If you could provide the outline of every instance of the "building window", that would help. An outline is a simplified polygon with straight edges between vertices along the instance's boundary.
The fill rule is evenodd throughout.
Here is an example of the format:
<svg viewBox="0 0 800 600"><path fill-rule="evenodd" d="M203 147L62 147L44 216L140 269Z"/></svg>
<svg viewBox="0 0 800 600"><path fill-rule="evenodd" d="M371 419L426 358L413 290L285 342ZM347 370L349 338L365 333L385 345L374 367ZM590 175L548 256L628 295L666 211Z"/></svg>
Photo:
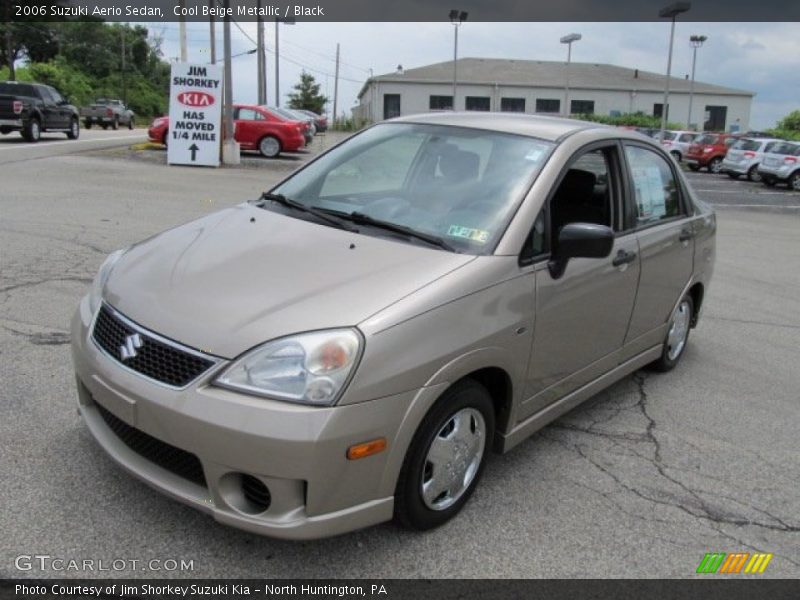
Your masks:
<svg viewBox="0 0 800 600"><path fill-rule="evenodd" d="M525 98L510 98L502 97L501 100L501 106L500 108L502 112L525 112Z"/></svg>
<svg viewBox="0 0 800 600"><path fill-rule="evenodd" d="M466 96L465 107L467 111L490 111L490 97L484 97Z"/></svg>
<svg viewBox="0 0 800 600"><path fill-rule="evenodd" d="M663 103L654 103L653 108L653 116L656 117L661 118L663 115ZM668 105L667 112L667 116L669 113L669 107Z"/></svg>
<svg viewBox="0 0 800 600"><path fill-rule="evenodd" d="M571 100L571 114L594 114L594 101L582 100Z"/></svg>
<svg viewBox="0 0 800 600"><path fill-rule="evenodd" d="M429 101L429 110L453 110L453 96L435 95L431 95Z"/></svg>
<svg viewBox="0 0 800 600"><path fill-rule="evenodd" d="M536 103L536 113L560 113L560 99L551 99L537 98Z"/></svg>
<svg viewBox="0 0 800 600"><path fill-rule="evenodd" d="M401 113L401 109L400 94L384 94L383 99L383 105L384 119L389 119L399 117Z"/></svg>

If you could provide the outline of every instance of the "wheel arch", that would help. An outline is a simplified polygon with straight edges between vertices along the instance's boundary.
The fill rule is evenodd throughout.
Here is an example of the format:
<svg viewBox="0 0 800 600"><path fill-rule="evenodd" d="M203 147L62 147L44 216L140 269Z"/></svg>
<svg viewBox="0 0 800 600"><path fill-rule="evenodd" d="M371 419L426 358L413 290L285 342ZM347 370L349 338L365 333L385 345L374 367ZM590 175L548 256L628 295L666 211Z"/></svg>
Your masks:
<svg viewBox="0 0 800 600"><path fill-rule="evenodd" d="M690 326L695 327L697 324L704 295L704 288L703 283L698 281L692 285L688 291L692 299L694 307Z"/></svg>

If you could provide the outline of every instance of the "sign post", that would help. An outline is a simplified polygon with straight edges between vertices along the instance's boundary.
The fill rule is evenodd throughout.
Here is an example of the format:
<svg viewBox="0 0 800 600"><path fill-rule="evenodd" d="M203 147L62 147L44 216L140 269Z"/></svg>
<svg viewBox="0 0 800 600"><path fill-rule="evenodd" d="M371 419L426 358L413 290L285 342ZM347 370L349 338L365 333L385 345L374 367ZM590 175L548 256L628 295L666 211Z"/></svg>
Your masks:
<svg viewBox="0 0 800 600"><path fill-rule="evenodd" d="M173 165L185 165L218 167L220 163L222 89L222 68L217 65L180 63L173 63L171 69L170 104L170 122L168 136L168 164Z"/></svg>

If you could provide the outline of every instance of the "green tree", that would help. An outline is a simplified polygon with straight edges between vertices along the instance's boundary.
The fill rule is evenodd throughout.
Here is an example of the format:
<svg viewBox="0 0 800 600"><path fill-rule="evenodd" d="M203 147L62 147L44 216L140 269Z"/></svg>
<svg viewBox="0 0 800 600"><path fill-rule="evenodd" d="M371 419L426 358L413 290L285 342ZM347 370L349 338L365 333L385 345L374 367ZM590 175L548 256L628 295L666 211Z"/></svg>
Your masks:
<svg viewBox="0 0 800 600"><path fill-rule="evenodd" d="M768 133L778 138L790 140L800 141L800 110L795 110L791 112L778 122L776 128L768 130Z"/></svg>
<svg viewBox="0 0 800 600"><path fill-rule="evenodd" d="M300 77L300 81L292 88L296 90L289 95L289 106L294 109L309 110L321 115L328 100L328 98L320 94L320 86L312 75L303 71Z"/></svg>

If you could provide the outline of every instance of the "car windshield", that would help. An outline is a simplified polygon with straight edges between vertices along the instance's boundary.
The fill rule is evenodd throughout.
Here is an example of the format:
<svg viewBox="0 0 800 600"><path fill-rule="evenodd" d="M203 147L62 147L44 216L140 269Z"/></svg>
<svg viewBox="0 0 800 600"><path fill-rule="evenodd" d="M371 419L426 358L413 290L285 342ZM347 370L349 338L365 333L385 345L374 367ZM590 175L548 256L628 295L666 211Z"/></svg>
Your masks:
<svg viewBox="0 0 800 600"><path fill-rule="evenodd" d="M759 149L761 142L755 140L747 139L740 139L731 147L734 149L739 150L754 151Z"/></svg>
<svg viewBox="0 0 800 600"><path fill-rule="evenodd" d="M719 136L711 134L705 134L698 137L694 142L698 144L703 144L712 145L717 144L719 140Z"/></svg>
<svg viewBox="0 0 800 600"><path fill-rule="evenodd" d="M376 219L440 238L457 250L472 254L487 254L492 251L526 192L552 151L555 144L532 137L482 130L438 125L396 123L377 125L341 144L271 191L307 205L342 215L360 213ZM369 227L358 227L364 233L372 233Z"/></svg>

